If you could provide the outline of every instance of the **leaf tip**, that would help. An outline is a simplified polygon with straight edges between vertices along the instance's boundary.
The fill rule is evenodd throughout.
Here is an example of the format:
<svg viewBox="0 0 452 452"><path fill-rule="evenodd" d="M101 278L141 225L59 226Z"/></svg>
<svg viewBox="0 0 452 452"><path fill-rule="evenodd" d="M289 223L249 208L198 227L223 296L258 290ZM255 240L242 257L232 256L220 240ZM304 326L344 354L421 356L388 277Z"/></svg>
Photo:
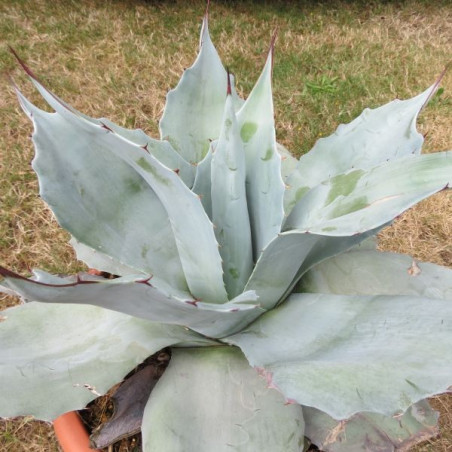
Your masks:
<svg viewBox="0 0 452 452"><path fill-rule="evenodd" d="M4 277L4 278L8 277L13 278L19 278L21 277L17 274L1 266L0 267L0 276Z"/></svg>
<svg viewBox="0 0 452 452"><path fill-rule="evenodd" d="M229 97L232 93L231 82L231 74L229 68L226 68L227 72L227 94Z"/></svg>
<svg viewBox="0 0 452 452"><path fill-rule="evenodd" d="M423 105L422 104L421 110L425 108L425 107L430 101L435 94L438 89L441 82L447 72L452 66L452 60L446 64L446 65L443 70L438 77L433 85L431 90L426 100Z"/></svg>
<svg viewBox="0 0 452 452"><path fill-rule="evenodd" d="M9 50L26 73L28 75L33 79L37 81L39 80L36 76L25 62L18 54L12 46L8 45Z"/></svg>
<svg viewBox="0 0 452 452"><path fill-rule="evenodd" d="M199 46L200 50L202 46L205 41L205 40L209 38L208 23L209 12L210 0L207 0L206 8L202 23L201 33Z"/></svg>
<svg viewBox="0 0 452 452"><path fill-rule="evenodd" d="M278 33L278 28L276 27L274 31L271 39L269 51L268 56L270 58L271 62L271 71L273 74L274 55L274 50L277 37Z"/></svg>

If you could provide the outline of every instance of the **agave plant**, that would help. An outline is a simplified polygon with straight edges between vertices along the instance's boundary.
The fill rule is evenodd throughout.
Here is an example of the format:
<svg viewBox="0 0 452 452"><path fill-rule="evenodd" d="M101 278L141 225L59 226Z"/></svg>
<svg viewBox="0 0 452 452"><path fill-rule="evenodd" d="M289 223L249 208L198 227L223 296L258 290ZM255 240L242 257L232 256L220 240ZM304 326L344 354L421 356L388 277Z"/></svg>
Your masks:
<svg viewBox="0 0 452 452"><path fill-rule="evenodd" d="M35 168L40 182L40 193L63 228L70 232L77 257L91 267L120 276L114 280L82 274L71 277L54 276L39 269L28 279L2 267L2 291L20 296L25 303L2 312L0 327L0 383L0 415L6 417L28 414L48 421L70 410L79 409L106 391L151 354L172 346L171 363L147 399L142 425L144 451L303 451L306 437L325 451L399 450L435 433L437 417L425 398L446 391L452 382L452 271L436 265L416 263L408 256L376 251L373 237L396 217L421 200L448 187L452 179L452 152L420 155L423 138L415 128L416 117L435 91L436 84L412 99L392 102L374 110L366 110L351 123L340 126L331 136L318 140L313 149L298 161L276 142L271 87L273 43L259 79L245 102L239 96L209 37L207 13L202 26L200 51L193 66L185 71L177 87L169 93L160 126L161 139L150 138L142 130L127 130L105 119L94 119L80 113L43 86L27 66L18 59L53 112L41 111L15 87L21 106L34 124Z"/></svg>

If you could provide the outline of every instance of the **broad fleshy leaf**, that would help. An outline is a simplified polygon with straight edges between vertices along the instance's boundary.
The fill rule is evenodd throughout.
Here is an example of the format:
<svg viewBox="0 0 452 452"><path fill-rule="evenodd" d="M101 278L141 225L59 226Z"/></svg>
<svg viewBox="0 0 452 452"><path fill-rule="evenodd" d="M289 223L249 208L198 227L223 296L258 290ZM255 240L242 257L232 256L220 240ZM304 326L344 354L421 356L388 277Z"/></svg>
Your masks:
<svg viewBox="0 0 452 452"><path fill-rule="evenodd" d="M415 262L405 256L377 253L373 246L361 245L413 204L452 184L452 151L419 156L423 138L416 130L417 115L434 93L440 81L415 98L364 111L361 116L315 144L314 149L298 161L276 142L271 84L274 38L262 73L246 102L239 98L210 38L206 11L201 30L200 51L194 65L185 71L176 89L169 93L160 126L161 140L152 139L140 130L127 130L106 119L93 119L79 112L46 89L17 55L17 59L55 113L38 110L16 89L23 108L35 125L34 140L37 152L33 165L38 174L42 196L71 235L77 256L93 267L121 276L112 280L83 273L63 278L36 269L30 280L0 267L0 290L31 303L4 311L0 317L0 382L14 391L0 395L0 415L34 414L46 419L75 408L102 393L148 355L165 346L176 346L170 366L151 394L149 385L143 431L144 451L303 451L304 409L308 420L306 434L327 451L402 449L435 432L436 415L424 399L450 388L452 369L452 270ZM127 420L134 430L144 406L128 403L117 411L128 414L130 405L140 410ZM46 406L54 391L64 394L53 409Z"/></svg>
<svg viewBox="0 0 452 452"><path fill-rule="evenodd" d="M452 184L452 151L397 159L367 170L353 170L345 174L338 175L322 183L311 190L296 204L283 226L283 230L299 229L324 235L339 236L351 235L373 229L393 220L397 216L420 201Z"/></svg>
<svg viewBox="0 0 452 452"><path fill-rule="evenodd" d="M33 122L35 129L33 136L36 152L33 166L39 178L41 196L51 208L60 224L80 242L93 249L109 256L124 265L136 269L135 273L141 272L153 274L156 279L160 279L176 289L188 290L178 251L166 210L153 190L136 171L110 151L109 147L100 145L93 138L91 134L74 127L58 113L47 113L34 106L17 90L21 105ZM83 122L89 127L101 132L102 128L78 117L54 99L54 105L66 112L68 116L76 118L75 123ZM165 242L165 249L160 244Z"/></svg>
<svg viewBox="0 0 452 452"><path fill-rule="evenodd" d="M376 236L372 236L367 239L363 241L351 249L350 251L367 250L373 251L377 250L378 244L378 237Z"/></svg>
<svg viewBox="0 0 452 452"><path fill-rule="evenodd" d="M211 347L200 349L178 349L174 350L169 366L153 390L145 410L142 431L144 452L183 452L187 451L208 452L248 451L271 452L279 451L290 452L299 452L303 450L304 439L303 435L304 427L302 408L298 405L286 404L283 396L276 391L267 387L265 380L250 367L240 351L234 347ZM198 403L202 399L206 403Z"/></svg>
<svg viewBox="0 0 452 452"><path fill-rule="evenodd" d="M319 139L311 151L301 157L296 170L291 174L287 181L288 187L285 194L284 204L286 213L290 212L297 201L303 197L308 191L322 182L337 175L359 169L369 169L384 162L409 156L419 154L424 140L422 135L416 129L416 120L419 112L434 92L438 84L437 82L421 94L406 101L395 100L381 107L374 109L365 109L359 117L347 124L341 124L331 136Z"/></svg>
<svg viewBox="0 0 452 452"><path fill-rule="evenodd" d="M140 273L136 270L121 263L115 259L80 242L76 239L73 236L69 242L75 252L78 260L82 261L92 268L109 273L113 275L121 276L130 275L136 275ZM143 278L145 278L147 274L143 273Z"/></svg>
<svg viewBox="0 0 452 452"><path fill-rule="evenodd" d="M358 250L344 253L327 260L316 266L304 275L296 291L301 292L328 293L351 295L413 295L425 297L452 300L452 270L435 264L415 262L411 257L405 255L368 250Z"/></svg>
<svg viewBox="0 0 452 452"><path fill-rule="evenodd" d="M160 124L161 139L167 139L178 152L190 163L197 163L203 159L209 148L210 141L218 138L220 130L227 90L227 75L216 50L211 40L208 29L208 16L206 12L203 22L200 41L200 51L194 64L184 72L176 88L168 92L165 108Z"/></svg>
<svg viewBox="0 0 452 452"><path fill-rule="evenodd" d="M110 130L127 140L132 142L144 148L151 153L165 165L173 170L178 172L180 176L190 188L193 183L195 173L193 165L184 160L181 155L177 153L167 141L154 139L145 134L143 130L139 129L130 130L122 127L105 118L93 118L80 112L64 101L55 94L46 89L41 83L33 72L11 47L10 49L14 56L35 85L50 105L55 101L77 116L93 124L104 127L106 130Z"/></svg>
<svg viewBox="0 0 452 452"><path fill-rule="evenodd" d="M21 62L35 85L43 94L46 99L50 95L63 106L76 115L96 125L101 126L107 130L110 130L127 140L145 149L166 166L174 171L177 171L181 178L188 187L192 186L194 181L195 171L194 166L186 161L181 155L174 150L168 141L162 140L157 140L146 135L143 130L139 129L132 130L121 127L106 118L92 118L80 112L51 92L46 89L42 90L43 86L36 77L23 62Z"/></svg>
<svg viewBox="0 0 452 452"><path fill-rule="evenodd" d="M424 400L412 406L401 416L394 417L371 413L358 413L349 419L338 422L326 414L314 408L308 407L302 407L306 425L305 433L308 438L324 452L357 452L368 451L391 452L407 452L417 443L425 441L438 434L437 422L439 414L431 408L428 402Z"/></svg>
<svg viewBox="0 0 452 452"><path fill-rule="evenodd" d="M408 407L422 399L447 390L452 372L452 304L447 300L408 296L352 296L325 294L293 294L279 307L263 315L242 332L225 340L240 347L252 366L261 368L286 397L294 400L303 405L315 407L339 420L348 418L358 412L367 411L381 413L389 416L403 413Z"/></svg>
<svg viewBox="0 0 452 452"><path fill-rule="evenodd" d="M168 141L162 140L157 140L147 136L142 130L130 130L119 127L110 121L103 118L96 121L97 124L111 130L125 139L143 148L161 162L162 164L176 172L188 187L191 188L193 184L195 175L195 168L192 164L187 162L180 154L176 152ZM86 114L81 116L86 118Z"/></svg>
<svg viewBox="0 0 452 452"><path fill-rule="evenodd" d="M190 292L197 298L206 302L223 303L229 299L224 285L221 258L212 224L204 209L199 196L188 189L176 174L162 165L149 154L143 155L138 148L130 148L125 159L149 184L157 194L166 208L174 234L181 262ZM110 133L110 137L114 140L114 136ZM113 153L117 151L113 148Z"/></svg>
<svg viewBox="0 0 452 452"><path fill-rule="evenodd" d="M191 190L199 196L204 209L206 213L211 220L212 216L212 210L211 187L212 187L211 180L211 166L213 151L215 147L217 142L215 141L210 144L209 150L204 159L200 161L196 167L196 171L195 180L193 186Z"/></svg>
<svg viewBox="0 0 452 452"><path fill-rule="evenodd" d="M194 344L207 345L212 342L181 327L158 324L97 307L53 304L29 303L2 311L0 325L0 384L5 390L0 391L0 417L32 415L39 419L50 421L65 412L85 407L87 403L105 392L148 356L167 346L185 342Z"/></svg>
<svg viewBox="0 0 452 452"><path fill-rule="evenodd" d="M224 280L229 297L232 298L242 292L253 268L253 255L250 224L246 195L245 182L246 177L245 156L238 128L231 96L229 94L226 101L222 130L214 151L211 166L211 180L215 182L211 187L212 211L212 221L215 228L215 232L220 248L220 253L223 262Z"/></svg>
<svg viewBox="0 0 452 452"><path fill-rule="evenodd" d="M171 226L185 277L189 288L193 295L202 300L219 303L227 301L227 296L223 281L220 255L211 222L205 213L198 196L191 192L176 173L163 165L143 148L123 138L112 131L92 123L78 116L57 101L41 84L33 81L45 99L61 118L70 131L80 137L79 143L84 136L92 148L103 151L111 156L118 157L140 176L140 180L146 182L152 190L148 191L148 196L157 196L164 207L167 216L166 220ZM162 247L163 240L153 236L152 246L164 254L166 246ZM142 245L141 256L149 254L146 245ZM153 214L149 214L151 222L155 230ZM118 215L117 222L123 221L122 216ZM203 249L203 253L199 254L199 249ZM184 218L191 218L188 223ZM140 241L135 238L134 244ZM165 262L163 257L159 263ZM41 166L41 173L45 171ZM104 223L104 228L109 227Z"/></svg>
<svg viewBox="0 0 452 452"><path fill-rule="evenodd" d="M253 241L254 259L257 260L261 252L280 231L284 216L283 201L285 187L281 175L281 157L277 150L274 122L274 116L271 84L273 53L273 42L263 71L248 98L242 107L237 113L237 120L246 156L247 176L247 197Z"/></svg>
<svg viewBox="0 0 452 452"><path fill-rule="evenodd" d="M210 337L219 337L227 335L232 331L238 331L248 324L263 312L256 303L257 297L255 293L250 291L244 293L227 303L221 304L212 304L199 302L186 293L186 298L180 298L185 294L179 293L168 293L152 286L152 278L138 279L132 275L115 279L92 280L81 277L68 279L46 274L44 281L27 279L0 267L0 274L5 278L0 287L0 292L3 286L15 292L26 301L38 301L46 303L77 304L86 304L98 306L151 321L169 324L182 325Z"/></svg>
<svg viewBox="0 0 452 452"><path fill-rule="evenodd" d="M244 290L253 290L258 294L260 306L266 309L271 309L284 299L292 290L303 274L316 264L332 256L345 251L380 231L380 227L362 234L356 234L349 237L330 237L298 231L291 231L279 234L263 251Z"/></svg>

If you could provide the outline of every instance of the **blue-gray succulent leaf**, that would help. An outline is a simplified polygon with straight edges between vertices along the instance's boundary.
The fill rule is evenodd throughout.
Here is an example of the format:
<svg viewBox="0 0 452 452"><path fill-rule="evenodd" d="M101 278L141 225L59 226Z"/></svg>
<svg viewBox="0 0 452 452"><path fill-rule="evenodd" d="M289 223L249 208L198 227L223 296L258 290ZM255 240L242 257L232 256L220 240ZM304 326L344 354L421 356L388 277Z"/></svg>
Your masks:
<svg viewBox="0 0 452 452"><path fill-rule="evenodd" d="M50 421L68 411L82 409L91 401L106 392L145 359L165 347L183 343L203 345L210 345L215 343L183 327L155 323L95 306L67 304L46 304L31 302L4 310L0 317L0 384L7 389L0 392L0 417L11 417L32 414L35 418Z"/></svg>
<svg viewBox="0 0 452 452"><path fill-rule="evenodd" d="M280 306L264 314L245 330L224 340L240 347L253 367L261 368L273 384L287 397L301 404L319 409L337 420L346 419L359 412L368 411L390 416L403 414L414 403L438 393L445 392L450 386L450 376L452 372L452 306L451 301L410 295L349 295L296 293L292 295Z"/></svg>
<svg viewBox="0 0 452 452"><path fill-rule="evenodd" d="M170 364L152 392L144 412L142 430L144 451L179 452L191 451L204 452L234 450L240 452L258 451L263 452L272 452L282 450L286 452L298 452L303 449L304 422L302 408L296 404L288 405L282 395L273 389L267 387L266 381L251 368L241 352L235 347L210 347L201 349L177 349L173 352Z"/></svg>
<svg viewBox="0 0 452 452"><path fill-rule="evenodd" d="M191 294L168 288L158 288L154 286L152 276L143 279L141 275L130 275L114 279L93 279L90 275L69 279L40 272L41 278L27 279L0 266L0 273L4 278L0 290L4 288L9 292L19 296L25 301L37 301L45 303L72 304L85 304L97 306L155 322L186 327L209 337L221 337L240 330L264 312L258 305L258 298L255 292L249 291L224 304L206 303L193 298Z"/></svg>
<svg viewBox="0 0 452 452"><path fill-rule="evenodd" d="M301 157L296 170L291 173L287 180L288 188L285 193L284 201L286 214L290 213L293 207L308 191L322 182L343 173L347 173L353 170L365 170L385 162L420 154L424 138L416 129L416 121L420 111L431 97L438 86L438 82L419 95L405 101L395 100L376 109L365 109L359 117L347 124L341 124L333 134L328 137L319 139L311 151Z"/></svg>
<svg viewBox="0 0 452 452"><path fill-rule="evenodd" d="M439 413L432 409L427 400L423 400L408 408L406 412L400 416L385 416L380 414L365 412L356 414L348 419L337 421L321 411L311 407L303 406L303 413L306 425L305 434L319 449L325 452L361 452L365 448L372 451L389 451L393 452L410 450L416 444L427 440L438 435L438 421Z"/></svg>
<svg viewBox="0 0 452 452"><path fill-rule="evenodd" d="M411 295L448 300L452 300L452 270L435 264L418 262L408 255L364 249L354 249L326 260L315 266L305 274L296 288L296 292L327 293L350 295Z"/></svg>

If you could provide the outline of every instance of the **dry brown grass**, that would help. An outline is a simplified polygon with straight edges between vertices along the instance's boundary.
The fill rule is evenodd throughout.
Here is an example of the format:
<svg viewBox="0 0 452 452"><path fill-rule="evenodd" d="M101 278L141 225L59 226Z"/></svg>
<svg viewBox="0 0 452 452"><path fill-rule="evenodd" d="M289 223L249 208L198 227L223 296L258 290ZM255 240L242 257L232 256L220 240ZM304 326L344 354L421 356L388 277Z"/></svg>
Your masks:
<svg viewBox="0 0 452 452"><path fill-rule="evenodd" d="M279 141L298 154L307 151L319 136L331 133L339 122L349 121L366 106L375 106L397 97L413 95L431 84L451 56L452 10L446 1L387 3L332 2L325 6L316 2L301 1L287 2L277 1L258 6L250 2L214 2L211 9L211 32L223 59L237 75L239 92L247 94L257 76L273 29L279 27L275 72L275 106ZM57 94L85 113L97 117L104 115L126 127L140 127L155 136L166 93L177 81L184 67L189 66L194 58L199 22L205 1L103 1L97 0L63 1L37 0L32 2L0 0L0 61L2 74L12 74L31 98L42 105L18 69L5 45L12 45ZM67 243L68 235L59 228L51 213L38 198L38 185L30 166L33 152L29 138L31 126L20 110L7 80L2 78L0 90L0 170L2 183L0 189L0 263L23 274L34 266L53 272L72 273L81 269ZM443 192L423 202L405 214L380 235L380 248L411 254L417 259L452 266L452 194ZM57 451L50 426L25 419L0 422L0 451ZM426 150L430 152L450 147L452 77L450 72L444 80L445 94L420 117L420 129L427 135ZM419 452L452 450L452 395L434 398L433 404L441 411L441 438L415 449ZM336 78L334 93L311 93L305 89L305 82L316 80L321 76ZM10 298L2 298L0 308L18 302Z"/></svg>
<svg viewBox="0 0 452 452"><path fill-rule="evenodd" d="M25 417L12 420L2 420L0 423L0 450L4 452L60 452L52 426L48 423L34 420L30 417Z"/></svg>
<svg viewBox="0 0 452 452"><path fill-rule="evenodd" d="M390 227L385 229L380 235L380 248L385 250L408 254L418 260L431 262L446 266L451 266L452 260L452 194L448 191L439 193L420 203L414 208L404 214Z"/></svg>

